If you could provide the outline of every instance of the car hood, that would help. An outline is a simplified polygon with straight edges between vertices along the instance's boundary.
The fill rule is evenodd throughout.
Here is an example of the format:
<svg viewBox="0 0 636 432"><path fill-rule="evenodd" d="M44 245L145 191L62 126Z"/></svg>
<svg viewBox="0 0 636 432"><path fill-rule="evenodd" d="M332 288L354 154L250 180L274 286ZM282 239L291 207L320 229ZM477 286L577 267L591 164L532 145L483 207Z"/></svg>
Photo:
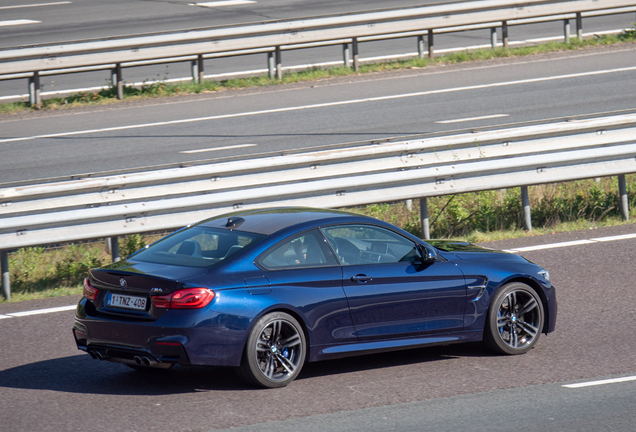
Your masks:
<svg viewBox="0 0 636 432"><path fill-rule="evenodd" d="M452 240L431 240L426 242L442 252L447 252L464 261L487 260L496 260L519 261L528 262L525 258L517 255L505 252L500 250L492 249L480 246L467 242Z"/></svg>

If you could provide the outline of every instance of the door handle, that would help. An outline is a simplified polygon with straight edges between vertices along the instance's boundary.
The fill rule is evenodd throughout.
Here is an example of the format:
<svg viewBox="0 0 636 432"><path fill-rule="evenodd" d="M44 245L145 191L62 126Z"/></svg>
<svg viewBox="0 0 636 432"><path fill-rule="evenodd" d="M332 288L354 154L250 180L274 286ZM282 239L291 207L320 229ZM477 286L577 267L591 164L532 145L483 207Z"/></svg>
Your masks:
<svg viewBox="0 0 636 432"><path fill-rule="evenodd" d="M372 280L372 277L364 274L360 274L353 276L350 278L352 282L365 283Z"/></svg>

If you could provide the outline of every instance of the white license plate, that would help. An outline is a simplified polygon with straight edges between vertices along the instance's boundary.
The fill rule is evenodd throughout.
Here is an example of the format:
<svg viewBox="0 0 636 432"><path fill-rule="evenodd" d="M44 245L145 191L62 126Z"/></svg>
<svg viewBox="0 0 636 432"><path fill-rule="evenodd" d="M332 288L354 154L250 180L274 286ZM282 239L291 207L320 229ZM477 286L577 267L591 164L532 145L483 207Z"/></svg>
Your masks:
<svg viewBox="0 0 636 432"><path fill-rule="evenodd" d="M136 310L146 310L147 298L125 295L115 294L111 294L109 302L109 306L117 307Z"/></svg>

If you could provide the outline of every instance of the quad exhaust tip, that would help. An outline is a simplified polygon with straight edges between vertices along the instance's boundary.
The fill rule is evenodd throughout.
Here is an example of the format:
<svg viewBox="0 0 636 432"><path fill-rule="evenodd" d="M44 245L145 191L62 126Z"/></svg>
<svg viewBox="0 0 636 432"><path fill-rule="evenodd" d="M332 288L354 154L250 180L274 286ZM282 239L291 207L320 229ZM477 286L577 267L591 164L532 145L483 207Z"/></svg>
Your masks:
<svg viewBox="0 0 636 432"><path fill-rule="evenodd" d="M93 350L89 350L88 353L93 359L102 360L103 360L103 356L99 351Z"/></svg>
<svg viewBox="0 0 636 432"><path fill-rule="evenodd" d="M136 365L140 365L151 367L157 367L160 363L155 360L146 356L142 357L136 355L133 359L136 364Z"/></svg>

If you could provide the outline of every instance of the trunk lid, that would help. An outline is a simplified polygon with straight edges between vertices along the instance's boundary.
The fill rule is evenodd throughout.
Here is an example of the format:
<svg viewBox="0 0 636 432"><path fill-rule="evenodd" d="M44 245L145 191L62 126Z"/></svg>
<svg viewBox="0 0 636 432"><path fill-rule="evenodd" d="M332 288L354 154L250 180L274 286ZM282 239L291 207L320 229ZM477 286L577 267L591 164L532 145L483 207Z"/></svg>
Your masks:
<svg viewBox="0 0 636 432"><path fill-rule="evenodd" d="M89 280L91 285L99 290L97 297L92 302L91 312L95 314L107 315L113 318L120 317L128 319L133 318L148 320L156 319L165 313L165 309L154 307L151 300L152 295L166 295L181 287L185 280L205 274L208 270L207 268L188 267L149 263L122 261L103 268L89 270Z"/></svg>

